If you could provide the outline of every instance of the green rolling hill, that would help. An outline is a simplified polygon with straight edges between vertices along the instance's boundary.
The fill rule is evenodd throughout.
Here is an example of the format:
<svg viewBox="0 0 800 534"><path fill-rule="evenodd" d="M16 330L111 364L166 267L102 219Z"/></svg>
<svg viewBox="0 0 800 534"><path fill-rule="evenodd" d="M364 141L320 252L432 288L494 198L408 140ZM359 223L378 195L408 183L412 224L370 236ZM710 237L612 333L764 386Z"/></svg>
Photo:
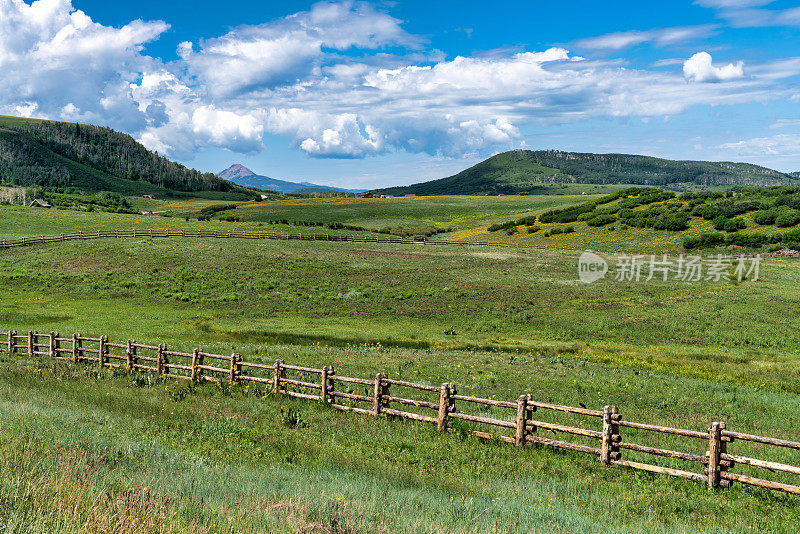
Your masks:
<svg viewBox="0 0 800 534"><path fill-rule="evenodd" d="M755 165L743 163L694 161L677 161L637 155L577 153L572 152L515 150L496 155L453 176L407 186L381 189L374 191L382 194L401 195L405 194L428 195L461 194L509 194L546 192L551 184L629 184L667 187L680 184L707 187L796 185L799 177Z"/></svg>
<svg viewBox="0 0 800 534"><path fill-rule="evenodd" d="M153 194L162 197L201 196L225 199L244 199L253 197L255 192L209 173L203 173L186 167L148 150L129 135L99 126L0 116L0 185L37 186L62 189L71 188L87 192L110 191L125 195Z"/></svg>

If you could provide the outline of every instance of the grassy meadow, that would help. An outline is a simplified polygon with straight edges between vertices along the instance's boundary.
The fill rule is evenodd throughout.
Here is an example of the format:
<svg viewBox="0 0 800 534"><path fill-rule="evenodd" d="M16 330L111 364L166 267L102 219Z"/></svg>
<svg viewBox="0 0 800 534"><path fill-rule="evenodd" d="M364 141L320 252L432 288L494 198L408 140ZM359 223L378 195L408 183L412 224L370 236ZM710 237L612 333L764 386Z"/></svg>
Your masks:
<svg viewBox="0 0 800 534"><path fill-rule="evenodd" d="M616 250L617 244L598 237L570 243L578 230L550 249L227 240L107 239L0 250L0 329L54 331L167 344L178 351L200 346L213 353L239 352L247 360L335 366L339 374L367 377L384 370L392 378L432 384L454 382L462 394L511 399L528 392L537 400L597 409L616 403L627 419L704 431L712 420L724 420L732 430L799 440L800 318L791 312L800 304L800 268L793 259L765 258L758 281L685 283L674 281L579 283L577 275L578 250L596 242L595 250ZM162 379L1 353L0 358L0 531L9 532L661 532L794 531L800 514L797 497L737 485L712 493L703 485L636 471L604 468L589 455L534 446L523 449L455 433L443 436L427 425L336 412L318 404L281 397L262 387L175 384ZM545 239L536 235L486 231L491 224L585 201L587 196L310 199L243 204L233 210L244 222L197 221L193 217L208 201L178 201L160 206L170 216L72 212L0 206L0 236L9 237L96 228L300 229L294 221L337 222L370 227L427 225L454 228L442 238L486 235L490 240ZM623 430L643 444L703 454L708 444L682 438L650 437ZM679 251L679 243L654 243L645 229L631 229L620 250ZM800 453L788 450L768 459L799 465ZM763 448L736 443L737 454L764 454ZM514 418L512 414L488 410L491 417ZM686 467L676 460L662 459L665 466ZM552 421L579 423L565 414Z"/></svg>

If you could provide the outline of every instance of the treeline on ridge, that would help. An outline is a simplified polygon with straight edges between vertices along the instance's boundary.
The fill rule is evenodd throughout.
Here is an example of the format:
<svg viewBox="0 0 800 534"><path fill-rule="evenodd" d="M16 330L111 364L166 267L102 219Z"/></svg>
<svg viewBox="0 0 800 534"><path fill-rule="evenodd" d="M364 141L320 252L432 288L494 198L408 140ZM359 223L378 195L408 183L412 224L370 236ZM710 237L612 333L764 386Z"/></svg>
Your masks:
<svg viewBox="0 0 800 534"><path fill-rule="evenodd" d="M129 135L105 127L50 121L11 119L0 120L0 179L3 183L25 186L66 187L75 185L77 175L82 183L98 183L98 189L107 188L107 184L101 184L105 175L118 179L144 182L159 188L177 191L215 191L224 192L242 188L211 173L204 173L186 167L148 150Z"/></svg>

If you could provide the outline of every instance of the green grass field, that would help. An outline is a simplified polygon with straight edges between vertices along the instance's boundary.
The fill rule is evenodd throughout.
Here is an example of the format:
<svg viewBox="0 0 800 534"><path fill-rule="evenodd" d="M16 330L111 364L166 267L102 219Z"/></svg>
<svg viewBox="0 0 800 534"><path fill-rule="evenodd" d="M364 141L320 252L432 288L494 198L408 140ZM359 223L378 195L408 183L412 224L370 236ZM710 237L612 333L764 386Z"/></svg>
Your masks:
<svg viewBox="0 0 800 534"><path fill-rule="evenodd" d="M168 344L175 349L203 348L216 353L240 352L246 359L335 366L340 374L368 377L383 369L393 378L436 384L452 380L462 393L510 399L528 391L538 400L594 408L616 403L631 420L705 431L712 420L724 420L737 431L800 440L795 418L800 405L799 324L800 267L792 259L765 259L759 281L686 283L672 282L625 283L608 279L587 285L577 281L577 251L277 241L141 239L137 237L34 246L0 251L0 329L72 332ZM421 424L339 413L314 403L281 398L262 388L240 386L229 390L209 384L192 389L153 379L1 354L2 426L0 433L0 526L4 531L237 532L247 531L400 532L660 532L793 531L800 516L797 498L738 485L712 493L700 484L627 470L605 468L588 455L536 447L521 449L453 434L441 435ZM273 219L338 221L400 219L467 228L555 207L542 197L495 197L411 204L418 213L397 206L382 212L377 200L363 208L306 204L284 207L281 217L266 211L272 204L242 207L255 213L252 223L184 222L183 218L32 210L0 206L0 236L15 236L117 226L268 229ZM666 438L645 444L668 448L693 446L700 455L708 444ZM798 466L800 453L789 451L769 458ZM293 426L280 412L290 408L300 414L301 424Z"/></svg>

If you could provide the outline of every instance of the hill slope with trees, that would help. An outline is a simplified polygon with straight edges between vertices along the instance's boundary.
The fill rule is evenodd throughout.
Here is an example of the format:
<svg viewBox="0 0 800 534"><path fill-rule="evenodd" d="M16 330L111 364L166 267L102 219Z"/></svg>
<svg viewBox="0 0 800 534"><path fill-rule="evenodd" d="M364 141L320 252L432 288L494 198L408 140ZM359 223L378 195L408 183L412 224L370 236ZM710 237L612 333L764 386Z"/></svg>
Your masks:
<svg viewBox="0 0 800 534"><path fill-rule="evenodd" d="M220 178L212 173L203 173L186 167L148 150L129 135L104 127L89 125L0 116L0 182L7 185L36 186L51 188L74 188L89 192L110 191L125 194L142 194L147 193L169 196L173 193L211 192L254 196L245 188Z"/></svg>
<svg viewBox="0 0 800 534"><path fill-rule="evenodd" d="M592 184L628 184L663 187L678 184L692 184L696 186L762 186L793 185L797 183L797 177L760 166L744 163L693 161L676 161L640 155L576 153L550 150L546 151L515 150L496 155L453 176L408 186L380 189L375 192L396 195L408 194L425 195L464 194L501 194L535 193L544 184L573 183Z"/></svg>

